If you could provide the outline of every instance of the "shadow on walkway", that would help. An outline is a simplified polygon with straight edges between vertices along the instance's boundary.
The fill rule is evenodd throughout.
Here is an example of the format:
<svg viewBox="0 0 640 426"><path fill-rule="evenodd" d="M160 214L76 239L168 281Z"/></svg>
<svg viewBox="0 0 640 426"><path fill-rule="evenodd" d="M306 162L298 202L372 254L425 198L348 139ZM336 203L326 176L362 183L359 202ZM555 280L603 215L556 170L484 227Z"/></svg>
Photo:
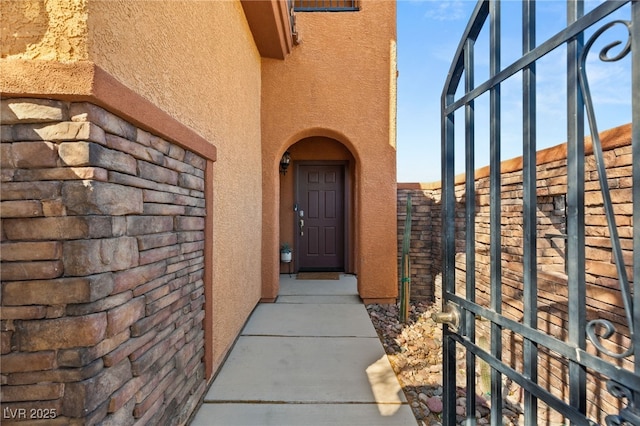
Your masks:
<svg viewBox="0 0 640 426"><path fill-rule="evenodd" d="M357 294L357 279L353 276L343 274L339 280L298 280L282 274L279 298L275 303L257 305L233 348L206 395L203 403L192 422L192 426L231 425L408 425L417 423L386 356L365 308Z"/></svg>

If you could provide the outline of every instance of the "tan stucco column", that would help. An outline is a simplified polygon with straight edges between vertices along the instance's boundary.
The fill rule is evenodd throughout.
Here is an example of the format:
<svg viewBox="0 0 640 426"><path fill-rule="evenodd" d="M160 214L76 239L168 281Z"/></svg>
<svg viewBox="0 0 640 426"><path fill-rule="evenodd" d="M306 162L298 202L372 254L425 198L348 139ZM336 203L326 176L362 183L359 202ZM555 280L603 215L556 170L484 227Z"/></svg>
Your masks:
<svg viewBox="0 0 640 426"><path fill-rule="evenodd" d="M360 164L357 180L357 199L358 209L356 221L358 255L357 259L358 271L358 289L360 297L367 303L394 303L397 296L397 221L395 169L395 161L384 161L385 153L380 153L363 159ZM389 155L393 155L393 151L389 148Z"/></svg>
<svg viewBox="0 0 640 426"><path fill-rule="evenodd" d="M279 180L278 161L276 161L276 152L266 152L263 148L263 155L262 162L263 166L262 215L262 255L261 259L262 277L262 286L261 301L266 302L273 302L278 295L279 285L279 256L278 252L279 244L279 199L280 195L279 184Z"/></svg>

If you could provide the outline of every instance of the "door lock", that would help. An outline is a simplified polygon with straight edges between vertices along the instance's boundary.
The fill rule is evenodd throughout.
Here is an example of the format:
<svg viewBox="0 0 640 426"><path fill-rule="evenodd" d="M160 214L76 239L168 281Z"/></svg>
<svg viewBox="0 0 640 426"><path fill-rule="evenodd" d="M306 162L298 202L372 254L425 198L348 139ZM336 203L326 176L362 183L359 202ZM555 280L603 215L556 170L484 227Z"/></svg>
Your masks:
<svg viewBox="0 0 640 426"><path fill-rule="evenodd" d="M449 301L445 306L441 312L433 313L432 315L432 319L434 322L448 325L451 330L455 333L459 331L458 330L460 325L460 312L458 306L454 303Z"/></svg>

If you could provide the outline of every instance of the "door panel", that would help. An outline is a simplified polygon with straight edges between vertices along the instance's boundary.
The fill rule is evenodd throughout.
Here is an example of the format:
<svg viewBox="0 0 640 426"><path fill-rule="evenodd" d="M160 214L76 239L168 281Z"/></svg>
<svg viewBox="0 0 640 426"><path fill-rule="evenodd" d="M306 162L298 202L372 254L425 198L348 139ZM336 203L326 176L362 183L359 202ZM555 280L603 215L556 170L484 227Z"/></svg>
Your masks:
<svg viewBox="0 0 640 426"><path fill-rule="evenodd" d="M306 251L306 256L317 256L319 253L319 232L317 227L307 227L306 231L307 233L307 244L305 245Z"/></svg>
<svg viewBox="0 0 640 426"><path fill-rule="evenodd" d="M328 270L343 271L345 263L344 254L345 204L344 200L345 188L345 165L325 164L299 164L297 168L297 199L298 211L296 219L298 263L298 270ZM298 216L302 210L303 217Z"/></svg>

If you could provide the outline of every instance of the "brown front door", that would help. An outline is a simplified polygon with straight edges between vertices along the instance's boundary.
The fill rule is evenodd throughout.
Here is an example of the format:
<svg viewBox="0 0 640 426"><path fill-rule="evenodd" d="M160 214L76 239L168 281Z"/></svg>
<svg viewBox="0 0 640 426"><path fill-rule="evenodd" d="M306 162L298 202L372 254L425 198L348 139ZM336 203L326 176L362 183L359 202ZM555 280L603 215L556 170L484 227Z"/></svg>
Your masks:
<svg viewBox="0 0 640 426"><path fill-rule="evenodd" d="M297 254L298 269L304 271L344 271L345 261L344 250L345 240L344 234L345 226L345 166L341 164L299 164L297 168L297 204L296 221L298 256Z"/></svg>

